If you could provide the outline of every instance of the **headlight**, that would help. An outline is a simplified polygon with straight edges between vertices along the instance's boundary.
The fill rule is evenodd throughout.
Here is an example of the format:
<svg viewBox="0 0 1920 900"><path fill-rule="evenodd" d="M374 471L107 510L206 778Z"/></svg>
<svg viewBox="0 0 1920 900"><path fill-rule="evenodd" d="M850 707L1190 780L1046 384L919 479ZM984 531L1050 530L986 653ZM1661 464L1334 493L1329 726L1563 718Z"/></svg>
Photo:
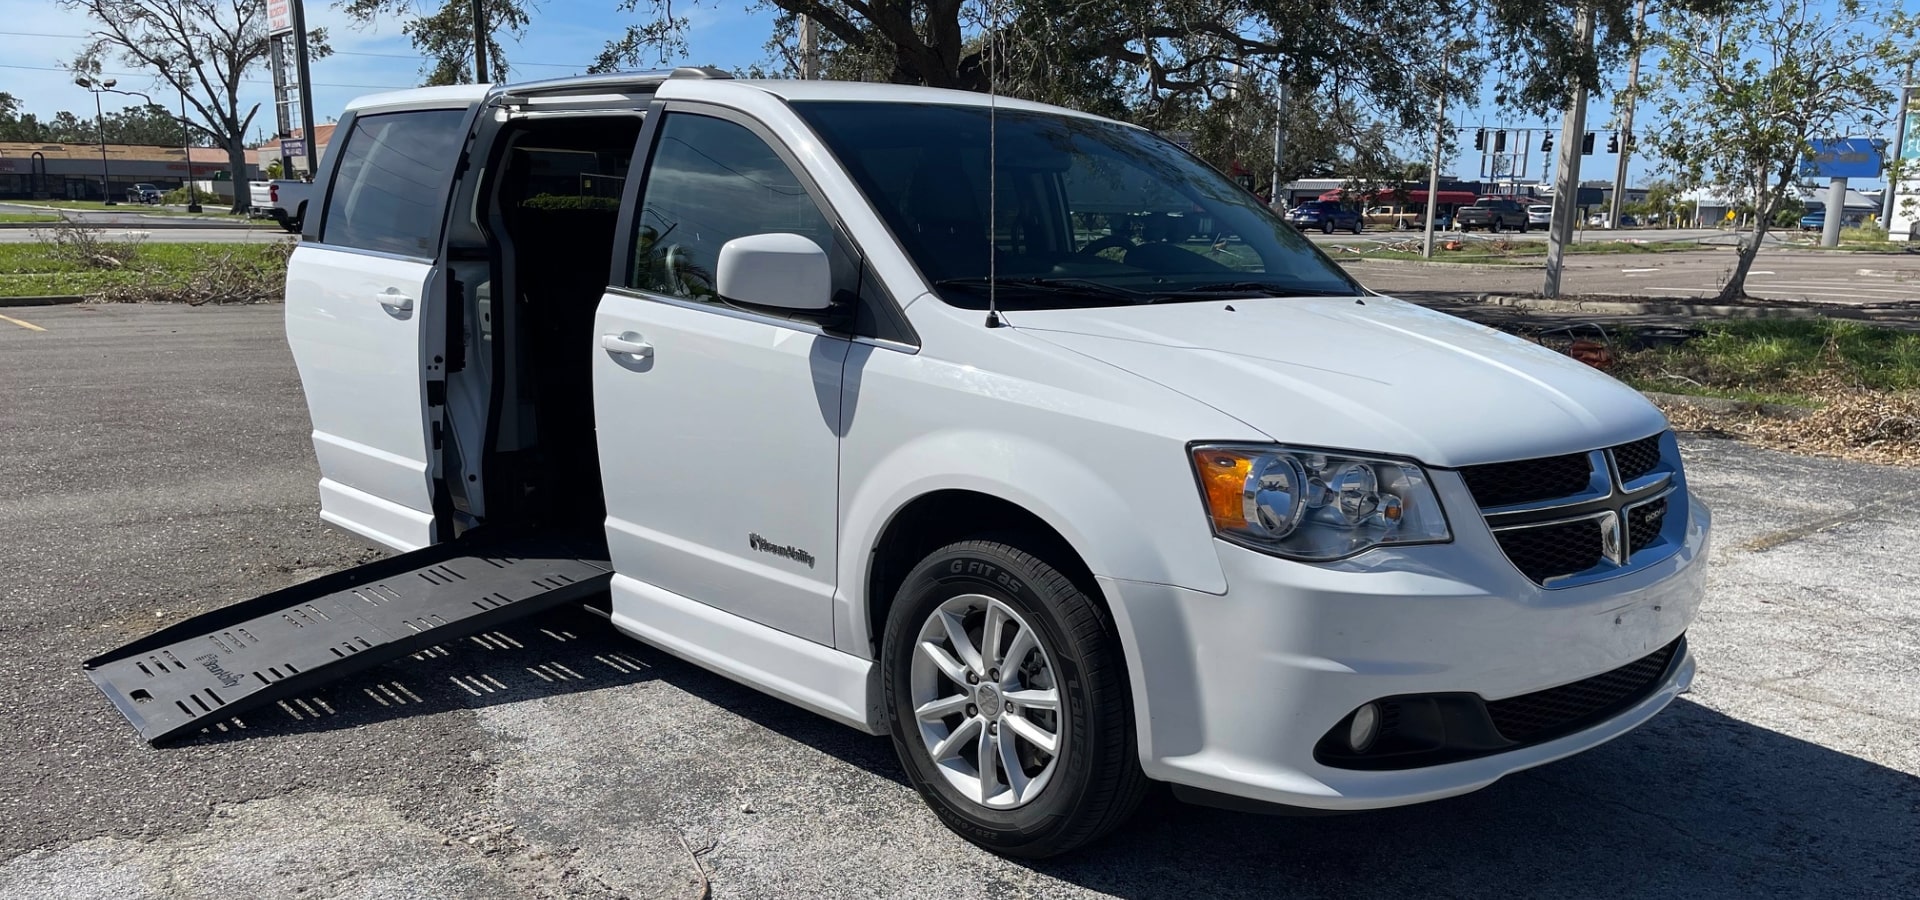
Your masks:
<svg viewBox="0 0 1920 900"><path fill-rule="evenodd" d="M1408 462L1306 449L1271 446L1203 445L1192 448L1192 459L1216 535L1251 548L1298 560L1323 561L1346 557L1379 545L1445 542L1451 538L1437 498L1422 468Z"/></svg>

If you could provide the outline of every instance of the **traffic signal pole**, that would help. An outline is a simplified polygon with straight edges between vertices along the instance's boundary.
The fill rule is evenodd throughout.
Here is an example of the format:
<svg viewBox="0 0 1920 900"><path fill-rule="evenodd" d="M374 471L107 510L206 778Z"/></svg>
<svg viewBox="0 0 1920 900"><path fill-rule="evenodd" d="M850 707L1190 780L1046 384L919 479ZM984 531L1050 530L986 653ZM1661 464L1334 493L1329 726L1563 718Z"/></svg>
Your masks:
<svg viewBox="0 0 1920 900"><path fill-rule="evenodd" d="M1580 160L1579 141L1585 129L1587 94L1585 86L1578 86L1563 119L1555 178L1555 191L1552 209L1543 296L1556 299L1560 294L1563 264L1567 245L1572 242L1577 210ZM1590 50L1593 42L1594 14L1591 6L1583 2L1576 12L1575 39L1579 46Z"/></svg>

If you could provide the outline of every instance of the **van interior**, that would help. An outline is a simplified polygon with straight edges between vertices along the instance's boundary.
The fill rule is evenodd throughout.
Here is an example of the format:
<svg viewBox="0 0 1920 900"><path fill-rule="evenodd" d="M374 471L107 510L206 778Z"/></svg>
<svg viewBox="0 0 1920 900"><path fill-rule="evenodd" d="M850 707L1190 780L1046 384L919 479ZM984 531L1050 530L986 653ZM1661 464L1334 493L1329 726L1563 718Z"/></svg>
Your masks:
<svg viewBox="0 0 1920 900"><path fill-rule="evenodd" d="M627 114L552 114L531 116L504 124L478 177L463 179L448 245L449 278L447 314L445 436L441 446L444 491L457 532L480 525L537 527L601 542L605 514L594 425L590 348L595 310L608 282L622 192L642 121L638 110Z"/></svg>

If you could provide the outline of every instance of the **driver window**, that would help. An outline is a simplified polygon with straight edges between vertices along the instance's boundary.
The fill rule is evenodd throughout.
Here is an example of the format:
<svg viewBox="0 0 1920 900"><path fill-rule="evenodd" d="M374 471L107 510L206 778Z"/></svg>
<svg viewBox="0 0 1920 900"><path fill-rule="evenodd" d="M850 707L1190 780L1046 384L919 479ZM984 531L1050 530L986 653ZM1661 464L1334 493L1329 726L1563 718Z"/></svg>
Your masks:
<svg viewBox="0 0 1920 900"><path fill-rule="evenodd" d="M705 302L715 300L714 275L720 247L734 238L761 233L794 233L811 239L839 263L834 230L802 183L765 141L740 124L701 115L669 112L664 120L646 178L635 228L630 288Z"/></svg>

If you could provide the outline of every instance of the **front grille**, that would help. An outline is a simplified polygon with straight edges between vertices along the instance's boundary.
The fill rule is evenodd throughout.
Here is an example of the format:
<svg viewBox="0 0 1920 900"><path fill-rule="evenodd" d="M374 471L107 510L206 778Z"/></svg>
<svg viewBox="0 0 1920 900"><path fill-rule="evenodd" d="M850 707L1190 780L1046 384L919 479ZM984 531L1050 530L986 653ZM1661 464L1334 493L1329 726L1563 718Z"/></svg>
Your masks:
<svg viewBox="0 0 1920 900"><path fill-rule="evenodd" d="M1628 519L1629 551L1638 551L1652 544L1660 536L1668 508L1669 498L1663 498L1629 510Z"/></svg>
<svg viewBox="0 0 1920 900"><path fill-rule="evenodd" d="M1658 467L1661 456L1661 435L1657 434L1646 438L1612 448L1616 466L1623 481L1630 482L1653 471Z"/></svg>
<svg viewBox="0 0 1920 900"><path fill-rule="evenodd" d="M1592 469L1587 453L1567 455L1465 467L1459 471L1476 501L1483 509L1567 497L1581 492L1589 485Z"/></svg>
<svg viewBox="0 0 1920 900"><path fill-rule="evenodd" d="M1656 688L1683 644L1683 639L1677 639L1656 652L1619 668L1572 684L1511 698L1486 703L1487 710L1496 728L1502 736L1517 743L1535 742L1578 730L1590 723L1604 719L1645 698Z"/></svg>
<svg viewBox="0 0 1920 900"><path fill-rule="evenodd" d="M1597 451L1465 467L1459 473L1493 529L1497 541L1515 567L1538 585L1584 573L1589 578L1603 577L1645 561L1634 557L1638 551L1662 552L1657 546L1668 521L1669 501L1647 499L1663 489L1661 480L1647 478L1665 472L1669 482L1678 479L1677 462L1666 459L1663 433Z"/></svg>
<svg viewBox="0 0 1920 900"><path fill-rule="evenodd" d="M1549 578L1583 572L1596 566L1604 559L1601 522L1595 518L1536 527L1496 532L1496 539L1514 565L1524 574L1537 583L1543 583Z"/></svg>

